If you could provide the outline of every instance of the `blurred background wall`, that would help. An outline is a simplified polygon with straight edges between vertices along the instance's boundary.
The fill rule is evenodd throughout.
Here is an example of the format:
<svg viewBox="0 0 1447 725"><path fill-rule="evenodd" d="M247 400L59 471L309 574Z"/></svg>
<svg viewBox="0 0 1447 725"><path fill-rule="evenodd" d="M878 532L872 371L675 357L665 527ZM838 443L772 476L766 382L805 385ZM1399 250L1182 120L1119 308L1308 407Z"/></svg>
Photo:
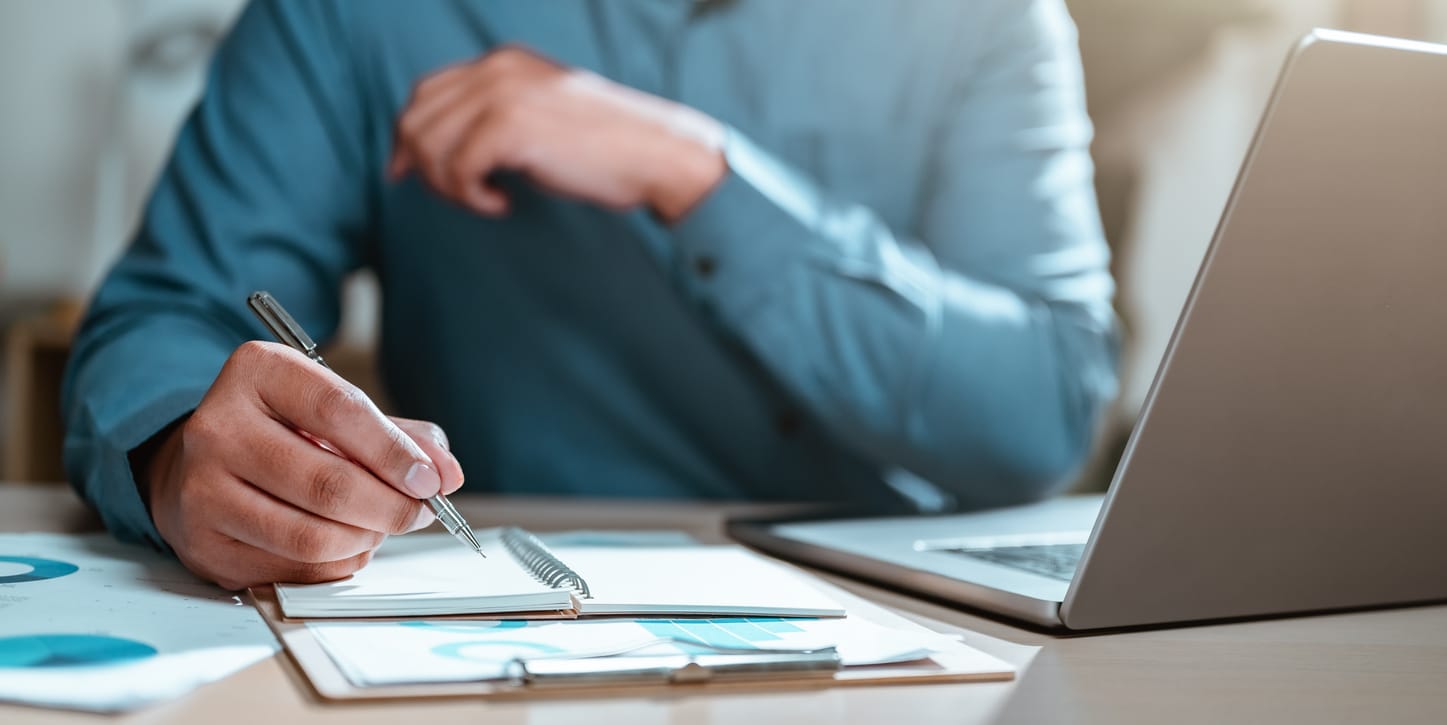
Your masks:
<svg viewBox="0 0 1447 725"><path fill-rule="evenodd" d="M0 326L7 340L0 385L0 480L59 480L57 386L75 313L128 236L179 124L201 89L205 62L243 0L6 0L0 3ZM1102 435L1099 453L1082 478L1082 487L1102 486L1144 397L1281 63L1294 40L1311 27L1322 26L1433 40L1447 39L1447 0L1067 0L1079 26L1092 115L1097 125L1096 155L1101 204L1121 286L1118 304L1128 330L1122 394ZM364 381L375 320L376 288L363 276L348 292L344 331L336 353Z"/></svg>

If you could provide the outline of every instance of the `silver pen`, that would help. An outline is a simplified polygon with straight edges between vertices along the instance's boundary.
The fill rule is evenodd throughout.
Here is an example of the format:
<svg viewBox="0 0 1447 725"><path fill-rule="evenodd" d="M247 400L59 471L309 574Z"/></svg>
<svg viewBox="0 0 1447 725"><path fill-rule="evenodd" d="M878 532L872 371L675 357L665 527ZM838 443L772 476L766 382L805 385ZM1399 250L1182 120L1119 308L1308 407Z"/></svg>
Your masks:
<svg viewBox="0 0 1447 725"><path fill-rule="evenodd" d="M297 350L324 367L331 369L317 350L317 345L292 317L268 291L256 291L248 297L248 305L279 341ZM470 526L445 496L440 493L427 499L426 502L447 531L479 554L486 557Z"/></svg>

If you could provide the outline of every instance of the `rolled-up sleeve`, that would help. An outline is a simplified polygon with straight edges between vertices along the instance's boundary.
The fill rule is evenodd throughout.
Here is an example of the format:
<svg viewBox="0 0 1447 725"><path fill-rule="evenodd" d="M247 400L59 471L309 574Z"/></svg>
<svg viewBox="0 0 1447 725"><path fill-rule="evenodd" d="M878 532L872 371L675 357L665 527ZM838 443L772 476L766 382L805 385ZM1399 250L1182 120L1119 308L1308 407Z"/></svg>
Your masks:
<svg viewBox="0 0 1447 725"><path fill-rule="evenodd" d="M265 337L265 331L246 311L245 298L254 289L271 289L305 327L326 338L337 327L341 276L360 264L358 249L367 224L364 180L375 176L362 157L362 118L341 35L344 22L330 2L257 2L245 11L213 62L205 95L183 128L172 157L152 195L134 240L99 288L78 333L63 385L64 453L69 479L118 537L165 547L139 494L128 460L131 451L197 406L233 349L244 340Z"/></svg>
<svg viewBox="0 0 1447 725"><path fill-rule="evenodd" d="M1111 304L1114 288L1092 188L1091 138L1073 26L1060 0L997 2L994 20L976 35L982 50L961 75L931 154L918 224L908 232L888 227L872 209L838 197L739 133L731 134L725 152L731 170L720 186L673 231L688 268L686 287L832 435L885 468L902 468L951 492L963 505L988 505L1035 498L1055 490L1077 469L1089 448L1097 418L1116 389L1117 331Z"/></svg>

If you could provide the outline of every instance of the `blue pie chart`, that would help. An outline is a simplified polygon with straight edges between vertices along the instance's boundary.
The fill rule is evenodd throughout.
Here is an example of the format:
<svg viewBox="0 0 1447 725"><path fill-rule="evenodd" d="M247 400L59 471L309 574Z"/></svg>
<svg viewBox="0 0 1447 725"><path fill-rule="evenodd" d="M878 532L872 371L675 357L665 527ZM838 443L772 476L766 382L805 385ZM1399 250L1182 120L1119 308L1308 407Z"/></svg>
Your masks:
<svg viewBox="0 0 1447 725"><path fill-rule="evenodd" d="M0 668L59 668L79 666L117 664L148 658L157 654L157 649L138 641L115 637L80 634L43 634L6 637L0 637Z"/></svg>
<svg viewBox="0 0 1447 725"><path fill-rule="evenodd" d="M13 556L0 556L0 564L16 564L29 567L29 571L6 575L0 574L0 584L22 583L52 579L62 577L78 571L78 566L67 562L41 558ZM1 572L14 567L0 567Z"/></svg>

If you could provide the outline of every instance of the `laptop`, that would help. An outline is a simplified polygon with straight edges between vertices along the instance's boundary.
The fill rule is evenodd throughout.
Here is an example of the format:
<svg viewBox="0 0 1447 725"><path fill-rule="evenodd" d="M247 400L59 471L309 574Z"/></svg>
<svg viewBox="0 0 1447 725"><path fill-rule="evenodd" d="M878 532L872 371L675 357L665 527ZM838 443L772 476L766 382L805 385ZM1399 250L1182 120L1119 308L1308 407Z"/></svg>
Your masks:
<svg viewBox="0 0 1447 725"><path fill-rule="evenodd" d="M730 522L731 536L771 554L1049 628L1093 630L1447 601L1447 47L1319 29L1291 52L1106 495L1074 497L975 513L915 517Z"/></svg>

